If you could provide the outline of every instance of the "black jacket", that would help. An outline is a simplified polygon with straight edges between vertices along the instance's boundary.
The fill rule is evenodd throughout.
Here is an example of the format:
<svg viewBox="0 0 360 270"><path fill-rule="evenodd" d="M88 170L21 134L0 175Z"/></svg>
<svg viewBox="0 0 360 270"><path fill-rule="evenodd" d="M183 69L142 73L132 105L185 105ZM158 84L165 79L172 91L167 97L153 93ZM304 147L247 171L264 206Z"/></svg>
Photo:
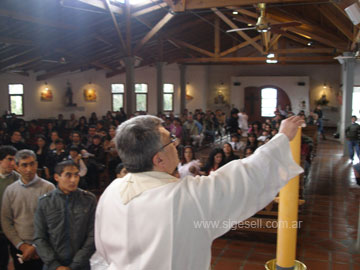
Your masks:
<svg viewBox="0 0 360 270"><path fill-rule="evenodd" d="M34 219L35 230L34 241L37 252L41 259L49 270L54 270L60 266L67 266L74 270L79 269L83 270L90 269L89 259L95 251L94 236L94 223L96 204L96 198L92 193L79 189L67 195L58 188L40 197Z"/></svg>

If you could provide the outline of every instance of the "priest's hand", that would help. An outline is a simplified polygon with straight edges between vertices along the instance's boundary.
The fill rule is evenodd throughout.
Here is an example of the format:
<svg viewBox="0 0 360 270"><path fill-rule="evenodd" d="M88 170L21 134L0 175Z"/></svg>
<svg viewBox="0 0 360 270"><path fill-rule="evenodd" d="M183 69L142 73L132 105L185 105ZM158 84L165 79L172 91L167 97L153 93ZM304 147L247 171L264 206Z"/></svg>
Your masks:
<svg viewBox="0 0 360 270"><path fill-rule="evenodd" d="M296 116L292 116L282 121L279 129L279 133L282 133L286 135L290 141L294 138L297 132L298 128L299 127L306 122L300 118L302 117Z"/></svg>

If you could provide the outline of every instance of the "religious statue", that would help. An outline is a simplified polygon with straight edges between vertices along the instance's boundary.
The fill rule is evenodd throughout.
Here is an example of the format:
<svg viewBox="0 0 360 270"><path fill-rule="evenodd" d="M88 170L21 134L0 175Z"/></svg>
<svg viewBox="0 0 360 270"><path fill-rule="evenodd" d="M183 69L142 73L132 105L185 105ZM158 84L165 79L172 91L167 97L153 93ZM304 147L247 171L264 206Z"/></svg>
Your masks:
<svg viewBox="0 0 360 270"><path fill-rule="evenodd" d="M65 95L66 101L66 105L67 107L76 106L75 102L74 104L73 101L73 93L70 82L68 80L67 85L67 87Z"/></svg>

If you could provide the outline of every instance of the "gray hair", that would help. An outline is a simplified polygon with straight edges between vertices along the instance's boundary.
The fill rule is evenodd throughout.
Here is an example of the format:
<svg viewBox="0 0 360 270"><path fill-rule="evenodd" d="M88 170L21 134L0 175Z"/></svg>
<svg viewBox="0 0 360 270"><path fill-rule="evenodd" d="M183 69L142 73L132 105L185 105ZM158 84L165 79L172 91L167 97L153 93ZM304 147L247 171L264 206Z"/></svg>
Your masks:
<svg viewBox="0 0 360 270"><path fill-rule="evenodd" d="M160 138L160 133L159 129L162 125L162 120L158 117L147 115L143 115L132 118L122 123L117 129L115 138L115 142L118 153L124 165L128 172L141 172L153 170L153 164L152 159L155 154L161 149L162 145Z"/></svg>
<svg viewBox="0 0 360 270"><path fill-rule="evenodd" d="M17 164L18 164L20 160L27 159L28 157L32 157L36 160L35 161L37 160L36 153L35 155L34 151L28 149L24 149L19 151L18 151L15 156L15 160Z"/></svg>

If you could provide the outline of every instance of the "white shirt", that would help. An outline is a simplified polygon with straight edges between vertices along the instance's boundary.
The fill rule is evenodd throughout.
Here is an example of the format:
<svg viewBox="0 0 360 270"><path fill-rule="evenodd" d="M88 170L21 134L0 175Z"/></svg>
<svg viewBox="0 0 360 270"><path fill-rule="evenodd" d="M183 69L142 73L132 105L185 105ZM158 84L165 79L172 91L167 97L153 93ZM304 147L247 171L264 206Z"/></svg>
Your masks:
<svg viewBox="0 0 360 270"><path fill-rule="evenodd" d="M177 169L178 167L178 173L179 171L180 178L184 178L184 177L189 175L191 176L195 176L189 170L190 168L194 166L198 172L200 169L200 161L198 160L191 160L190 162L183 164L179 163Z"/></svg>
<svg viewBox="0 0 360 270"><path fill-rule="evenodd" d="M303 171L292 159L288 140L285 135L279 134L266 144L258 149L253 155L247 158L230 162L208 176L188 176L179 180L165 173L153 172L130 174L121 179L116 179L105 191L99 201L96 213L95 226L95 240L97 252L94 258L102 258L103 264L94 265L94 259L92 261L92 269L123 270L205 270L209 269L211 258L211 247L213 240L222 235L231 229L230 223L237 223L250 217L267 205L290 179ZM203 221L214 222L208 227L204 226ZM146 178L151 183L149 187L145 188Z"/></svg>

